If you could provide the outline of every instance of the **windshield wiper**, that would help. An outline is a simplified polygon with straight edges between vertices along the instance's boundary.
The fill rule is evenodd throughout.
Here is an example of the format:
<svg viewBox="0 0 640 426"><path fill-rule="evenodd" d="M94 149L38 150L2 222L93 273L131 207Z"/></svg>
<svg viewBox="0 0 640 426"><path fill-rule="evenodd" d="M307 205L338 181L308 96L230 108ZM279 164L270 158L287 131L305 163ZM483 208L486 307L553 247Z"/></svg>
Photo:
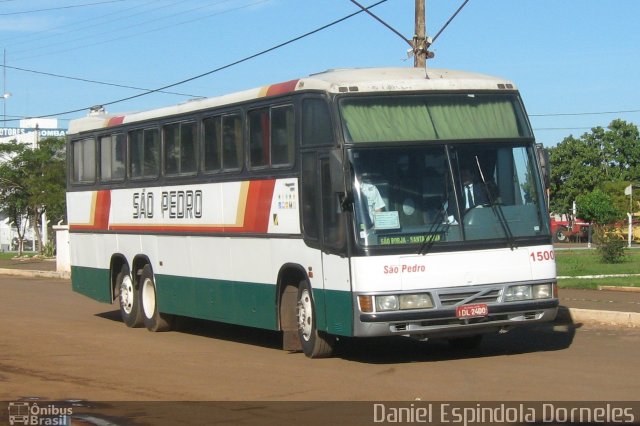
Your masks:
<svg viewBox="0 0 640 426"><path fill-rule="evenodd" d="M419 255L427 255L437 240L436 235L442 231L443 234L447 232L450 225L451 224L447 222L443 223L445 216L445 206L448 200L444 199L446 200L440 206L438 214L428 230L424 235L424 240L418 252Z"/></svg>
<svg viewBox="0 0 640 426"><path fill-rule="evenodd" d="M475 158L484 191L494 214L498 219L502 228L508 243L512 251L516 248L515 240L508 223L501 205L495 202L490 189L482 171L479 161L478 156L475 156Z"/></svg>

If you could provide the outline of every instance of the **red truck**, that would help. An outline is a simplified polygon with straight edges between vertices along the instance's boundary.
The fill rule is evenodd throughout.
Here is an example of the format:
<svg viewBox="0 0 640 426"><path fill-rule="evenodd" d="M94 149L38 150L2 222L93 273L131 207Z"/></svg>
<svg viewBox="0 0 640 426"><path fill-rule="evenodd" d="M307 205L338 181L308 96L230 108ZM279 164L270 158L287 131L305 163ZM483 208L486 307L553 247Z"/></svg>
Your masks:
<svg viewBox="0 0 640 426"><path fill-rule="evenodd" d="M571 240L586 240L588 237L588 231L590 224L579 218L572 219L566 215L553 215L550 220L552 237L554 242L568 242Z"/></svg>

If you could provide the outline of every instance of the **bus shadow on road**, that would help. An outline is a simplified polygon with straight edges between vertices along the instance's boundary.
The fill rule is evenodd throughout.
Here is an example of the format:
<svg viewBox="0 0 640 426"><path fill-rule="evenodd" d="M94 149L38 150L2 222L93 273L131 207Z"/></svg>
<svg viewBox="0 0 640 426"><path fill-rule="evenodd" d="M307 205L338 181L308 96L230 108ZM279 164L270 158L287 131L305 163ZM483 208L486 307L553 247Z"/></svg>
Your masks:
<svg viewBox="0 0 640 426"><path fill-rule="evenodd" d="M175 319L173 331L197 336L216 339L269 348L282 349L282 337L279 332L219 322L178 316ZM96 316L102 318L118 322L125 326L122 321L119 310L98 313Z"/></svg>
<svg viewBox="0 0 640 426"><path fill-rule="evenodd" d="M377 364L386 364L416 362L429 362L489 357L564 350L571 346L580 323L574 323L570 316L562 315L554 323L544 324L527 327L517 327L504 334L498 333L486 334L478 347L471 349L454 348L445 339L430 339L422 341L406 337L352 338L339 338L335 350L334 357L357 362ZM174 331L197 336L228 341L278 350L282 349L282 336L280 332L192 318L177 317ZM120 312L116 310L95 314L98 317L121 323Z"/></svg>
<svg viewBox="0 0 640 426"><path fill-rule="evenodd" d="M391 337L368 339L343 339L338 349L336 356L356 362L379 364L415 362L431 362L452 360L515 355L539 352L547 352L564 350L571 346L577 330L582 325L569 322L557 322L552 324L516 328L504 334L494 333L484 335L482 342L476 348L468 349L456 348L444 339L430 339L422 341L404 337Z"/></svg>

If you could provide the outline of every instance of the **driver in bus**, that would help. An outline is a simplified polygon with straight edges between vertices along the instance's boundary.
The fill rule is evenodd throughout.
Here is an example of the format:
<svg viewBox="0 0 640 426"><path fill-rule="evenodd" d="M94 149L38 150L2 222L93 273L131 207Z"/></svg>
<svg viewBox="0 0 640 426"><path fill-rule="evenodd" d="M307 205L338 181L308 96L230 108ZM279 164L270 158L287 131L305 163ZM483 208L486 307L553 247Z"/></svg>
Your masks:
<svg viewBox="0 0 640 426"><path fill-rule="evenodd" d="M375 185L371 183L370 176L363 174L362 177L362 181L360 185L360 190L366 203L367 207L368 214L372 224L374 223L374 218L375 212L380 212L385 209L386 205L381 195L379 189Z"/></svg>
<svg viewBox="0 0 640 426"><path fill-rule="evenodd" d="M459 172L460 180L460 197L459 195L461 215L475 207L481 207L489 204L489 200L487 196L485 188L478 175L472 172L473 168L461 167ZM450 224L457 224L459 220L453 196L445 204L445 209L447 212L447 222ZM450 196L454 195L451 191Z"/></svg>

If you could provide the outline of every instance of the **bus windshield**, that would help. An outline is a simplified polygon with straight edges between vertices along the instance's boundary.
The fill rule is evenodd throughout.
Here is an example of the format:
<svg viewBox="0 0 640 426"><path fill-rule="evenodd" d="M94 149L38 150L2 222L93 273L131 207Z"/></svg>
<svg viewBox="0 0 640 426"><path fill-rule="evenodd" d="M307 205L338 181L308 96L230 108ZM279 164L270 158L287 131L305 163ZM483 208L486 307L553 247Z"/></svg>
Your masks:
<svg viewBox="0 0 640 426"><path fill-rule="evenodd" d="M413 244L420 247L475 240L506 240L511 242L528 238L549 235L543 193L540 186L533 148L529 145L501 142L497 143L466 143L376 148L372 147L350 149L349 156L352 168L357 240L361 246L393 246Z"/></svg>
<svg viewBox="0 0 640 426"><path fill-rule="evenodd" d="M347 97L341 100L340 107L346 143L372 143L408 141L448 140L531 137L531 132L525 117L517 94L460 94Z"/></svg>

